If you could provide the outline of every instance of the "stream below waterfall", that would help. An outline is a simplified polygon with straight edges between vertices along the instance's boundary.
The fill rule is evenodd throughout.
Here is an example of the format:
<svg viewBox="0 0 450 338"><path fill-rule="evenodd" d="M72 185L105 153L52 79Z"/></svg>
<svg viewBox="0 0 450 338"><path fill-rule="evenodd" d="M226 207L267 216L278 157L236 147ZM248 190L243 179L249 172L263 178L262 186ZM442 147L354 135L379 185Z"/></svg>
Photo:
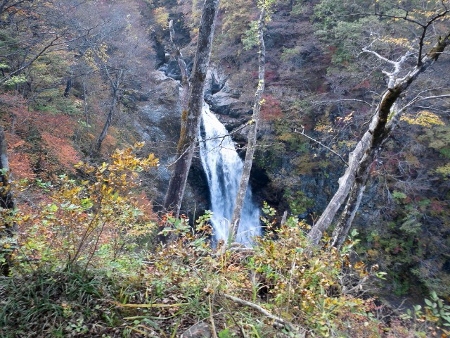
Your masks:
<svg viewBox="0 0 450 338"><path fill-rule="evenodd" d="M243 162L236 151L235 146L225 127L210 110L208 105L205 104L203 109L202 118L202 123L200 135L200 152L202 165L207 177L210 195L210 206L213 214L211 220L214 231L214 239L216 243L221 240L227 241L229 236L230 224L243 168ZM257 205L253 202L250 185L247 190L236 240L238 242L248 246L252 245L252 238L261 234L261 228L259 218L260 211Z"/></svg>

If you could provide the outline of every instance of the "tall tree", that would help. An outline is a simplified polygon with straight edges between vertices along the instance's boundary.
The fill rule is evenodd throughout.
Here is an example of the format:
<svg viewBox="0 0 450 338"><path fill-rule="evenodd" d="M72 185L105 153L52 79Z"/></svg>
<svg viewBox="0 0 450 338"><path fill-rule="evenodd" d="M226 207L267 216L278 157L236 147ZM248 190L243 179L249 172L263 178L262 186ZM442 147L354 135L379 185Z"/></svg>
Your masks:
<svg viewBox="0 0 450 338"><path fill-rule="evenodd" d="M100 152L102 143L106 136L109 128L112 122L113 116L117 106L119 100L120 88L123 77L123 73L124 73L122 69L115 70L115 75L114 78L107 66L105 64L104 68L105 72L110 84L111 92L111 101L109 109L105 123L93 149L94 153L99 154Z"/></svg>
<svg viewBox="0 0 450 338"><path fill-rule="evenodd" d="M9 168L7 154L6 152L7 148L4 131L2 126L0 126L0 214L2 220L0 224L0 275L9 276L10 266L10 255L14 247L15 241L14 237L16 232L16 224L11 219L11 215L15 207L11 191L11 187L9 177Z"/></svg>
<svg viewBox="0 0 450 338"><path fill-rule="evenodd" d="M260 121L260 113L262 100L262 96L264 92L265 84L265 48L263 31L266 9L263 4L258 21L258 40L259 44L258 73L258 85L255 94L255 99L253 109L252 118L249 124L247 147L239 189L236 198L231 222L232 226L232 240L236 239L239 223L247 189L254 156L256 148L258 125Z"/></svg>
<svg viewBox="0 0 450 338"><path fill-rule="evenodd" d="M49 1L44 5L39 1L11 1L5 0L0 3L0 28L1 32L0 41L2 48L0 54L0 62L2 70L2 74L0 80L0 85L14 86L25 84L22 88L26 93L29 86L27 77L24 73L40 58L58 49L63 50L66 44L67 32L59 27L56 22L61 15L60 11L56 7L53 1Z"/></svg>
<svg viewBox="0 0 450 338"><path fill-rule="evenodd" d="M351 226L354 217L357 210L369 176L370 165L381 150L383 143L389 136L391 131L400 117L403 109L393 110L393 106L399 98L422 73L436 62L450 42L450 31L445 36L441 36L432 48L425 55L423 50L426 34L435 22L449 15L449 9L443 5L443 10L429 19L426 23L422 24L406 16L402 17L394 17L399 19L410 20L422 28L422 33L419 39L419 45L416 65L404 75L400 73L409 53L408 53L398 61L392 61L382 57L378 53L366 49L365 51L373 54L392 65L394 69L392 72L384 72L388 77L388 86L384 92L366 131L349 156L348 166L344 174L339 180L339 187L319 219L314 225L308 235L311 242L317 245L322 237L324 231L329 228L342 205L346 202L345 208L333 234L333 244L339 247L343 242Z"/></svg>
<svg viewBox="0 0 450 338"><path fill-rule="evenodd" d="M173 211L176 216L179 215L188 175L191 165L198 138L200 126L202 109L204 102L204 86L209 63L217 13L218 10L219 0L205 0L203 8L193 69L190 79L190 85L187 109L182 111L180 137L177 148L177 157L166 194L164 204L164 209Z"/></svg>

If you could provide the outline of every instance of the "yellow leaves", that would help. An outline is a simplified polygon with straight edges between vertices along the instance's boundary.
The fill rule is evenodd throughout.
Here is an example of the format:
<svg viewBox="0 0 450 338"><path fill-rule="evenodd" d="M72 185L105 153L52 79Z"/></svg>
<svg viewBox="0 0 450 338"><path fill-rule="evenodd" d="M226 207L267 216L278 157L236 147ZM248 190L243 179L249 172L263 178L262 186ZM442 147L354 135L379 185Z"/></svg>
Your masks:
<svg viewBox="0 0 450 338"><path fill-rule="evenodd" d="M354 116L354 111L351 112L343 117L337 117L336 119L337 123L348 123L352 121Z"/></svg>
<svg viewBox="0 0 450 338"><path fill-rule="evenodd" d="M162 7L158 7L153 10L153 14L155 18L156 23L162 28L164 29L168 28L169 18L169 14L166 8Z"/></svg>
<svg viewBox="0 0 450 338"><path fill-rule="evenodd" d="M105 63L108 61L109 56L107 54L108 46L104 43L102 43L99 47L96 54L100 59L101 60Z"/></svg>
<svg viewBox="0 0 450 338"><path fill-rule="evenodd" d="M98 70L98 68L95 61L95 56L94 52L90 49L89 49L84 53L83 58L87 65L91 67L92 69L97 70Z"/></svg>
<svg viewBox="0 0 450 338"><path fill-rule="evenodd" d="M322 330L329 330L329 325L341 311L364 311L363 307L351 297L341 293L346 273L351 273L353 279L367 276L366 267L363 263L355 262L352 268L345 264L348 257L333 247L315 250L307 254L305 249L309 244L300 228L301 224L295 226L283 226L277 232L277 240L264 239L259 242L258 248L252 258L252 268L260 275L263 282L269 289L269 299L276 307L276 311L288 311L293 318L305 318L310 326ZM346 270L351 272L343 272L344 265ZM320 322L316 319L320 316Z"/></svg>
<svg viewBox="0 0 450 338"><path fill-rule="evenodd" d="M108 168L108 164L104 162L103 162L101 166L98 168L98 172L101 173L102 173Z"/></svg>
<svg viewBox="0 0 450 338"><path fill-rule="evenodd" d="M97 70L99 69L98 64L98 62L105 63L109 62L108 61L109 57L107 53L108 49L108 46L104 43L103 43L98 46L98 48L90 48L86 50L83 56L83 58L87 65L93 69L93 70Z"/></svg>
<svg viewBox="0 0 450 338"><path fill-rule="evenodd" d="M315 130L319 132L332 133L334 129L333 128L329 121L328 121L324 118L322 118L316 125L314 129Z"/></svg>
<svg viewBox="0 0 450 338"><path fill-rule="evenodd" d="M401 120L406 122L410 124L423 126L424 127L430 127L434 125L439 125L441 126L446 125L445 124L440 117L436 114L426 110L422 110L413 117L411 116L403 116L402 115Z"/></svg>
<svg viewBox="0 0 450 338"><path fill-rule="evenodd" d="M397 37L393 37L385 36L381 38L380 41L390 45L399 46L408 48L412 48L411 41L405 38Z"/></svg>
<svg viewBox="0 0 450 338"><path fill-rule="evenodd" d="M132 152L143 147L144 143L137 143L132 147L128 148L124 150L116 150L112 156L112 163L109 170L128 170L140 172L140 171L147 170L152 167L158 166L158 160L153 154L149 154L145 159L137 158Z"/></svg>
<svg viewBox="0 0 450 338"><path fill-rule="evenodd" d="M22 217L23 222L33 223L36 228L35 232L26 232L30 235L27 246L31 250L28 254L49 257L56 262L57 260L89 264L110 259L111 255L117 256L119 252L134 245L139 237L148 237L155 227L149 217L140 207L140 198L129 193L133 188L138 186L137 177L137 172L157 165L157 159L151 154L147 158L141 159L135 156L134 151L143 147L142 143L127 149L115 152L113 160L109 163L103 163L97 166L86 163L77 163L76 168L90 178L80 181L74 180L65 175L60 175L57 184L46 185L48 191L52 193L51 202L46 201L36 213L27 217ZM111 245L107 250L106 244Z"/></svg>
<svg viewBox="0 0 450 338"><path fill-rule="evenodd" d="M440 174L446 177L449 177L450 175L450 163L445 164L447 165L441 166L436 168L436 173Z"/></svg>

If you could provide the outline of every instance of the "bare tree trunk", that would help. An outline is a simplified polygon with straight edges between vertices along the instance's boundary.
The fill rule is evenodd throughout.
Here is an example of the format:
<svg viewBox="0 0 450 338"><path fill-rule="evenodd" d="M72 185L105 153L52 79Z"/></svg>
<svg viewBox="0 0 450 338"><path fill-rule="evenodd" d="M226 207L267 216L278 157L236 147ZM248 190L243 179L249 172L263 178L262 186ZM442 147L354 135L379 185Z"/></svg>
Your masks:
<svg viewBox="0 0 450 338"><path fill-rule="evenodd" d="M264 26L265 8L262 7L258 23L259 49L259 61L258 84L256 92L251 123L249 125L247 148L238 192L237 194L231 222L232 226L232 234L231 241L234 241L237 235L239 223L248 185L251 170L253 161L253 158L256 148L258 126L260 119L260 113L262 97L265 87L265 48L263 30Z"/></svg>
<svg viewBox="0 0 450 338"><path fill-rule="evenodd" d="M341 219L341 224L348 224L345 226L338 226L338 230L334 233L334 243L342 243L350 228L351 223L359 205L356 201L365 187L368 177L368 171L382 143L389 135L391 129L387 125L390 112L392 107L401 94L406 91L418 76L435 62L450 43L450 32L446 37L440 38L434 47L402 78L397 78L397 72L387 73L390 79L388 88L384 93L367 130L356 146L353 152L349 154L348 166L344 174L339 180L339 188L316 223L309 232L308 237L312 244L317 245L322 237L323 233L330 227L336 214L342 205L347 199L351 190L354 190L347 202L347 207Z"/></svg>
<svg viewBox="0 0 450 338"><path fill-rule="evenodd" d="M182 110L180 137L177 148L177 157L169 184L164 203L164 208L169 211L173 211L175 216L179 216L182 200L184 193L188 175L198 138L204 97L204 85L209 64L216 17L218 9L219 0L205 0L204 4L199 32L197 47L191 79L191 85L189 93L189 100L187 110Z"/></svg>
<svg viewBox="0 0 450 338"><path fill-rule="evenodd" d="M359 207L361 201L365 190L365 185L356 184L352 187L349 198L339 221L336 225L332 235L332 246L333 246L339 249L341 248L348 234ZM353 197L355 193L357 196Z"/></svg>
<svg viewBox="0 0 450 338"><path fill-rule="evenodd" d="M87 126L90 124L89 113L88 109L87 94L86 82L84 76L83 78L83 105L85 120Z"/></svg>
<svg viewBox="0 0 450 338"><path fill-rule="evenodd" d="M181 92L181 100L180 98L182 110L183 111L187 110L189 90L190 86L187 67L182 55L180 48L175 44L174 40L175 32L173 26L173 20L170 20L169 24L170 40L172 47L173 51L172 52L173 56L176 60L180 69L182 79L181 80L182 89Z"/></svg>
<svg viewBox="0 0 450 338"><path fill-rule="evenodd" d="M0 224L0 275L8 276L10 272L11 263L10 259L12 250L14 249L16 243L14 238L17 231L15 222L10 219L15 208L15 205L13 200L9 178L9 167L7 155L7 146L3 127L0 125L0 214L2 217L2 221Z"/></svg>
<svg viewBox="0 0 450 338"><path fill-rule="evenodd" d="M73 82L72 78L69 78L66 82L66 86L63 96L67 98L68 96L69 98L69 95L70 91L73 86Z"/></svg>
<svg viewBox="0 0 450 338"><path fill-rule="evenodd" d="M101 133L98 138L96 144L94 148L94 153L99 154L100 152L101 146L107 134L109 127L110 127L118 99L118 94L123 74L123 70L121 68L116 76L115 82L111 77L109 71L105 65L105 70L110 81L111 88L112 92L112 100L109 112Z"/></svg>

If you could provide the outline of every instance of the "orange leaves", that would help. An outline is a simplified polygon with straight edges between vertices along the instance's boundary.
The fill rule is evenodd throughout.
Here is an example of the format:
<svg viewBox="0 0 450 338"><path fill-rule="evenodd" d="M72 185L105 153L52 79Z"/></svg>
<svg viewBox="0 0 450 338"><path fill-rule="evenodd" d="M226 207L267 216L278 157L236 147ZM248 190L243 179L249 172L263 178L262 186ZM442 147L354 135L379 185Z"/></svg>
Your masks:
<svg viewBox="0 0 450 338"><path fill-rule="evenodd" d="M23 150L26 146L26 142L17 135L6 132L5 134L8 147L7 153L9 165L14 179L32 179L36 176L33 171L33 166L30 159L29 155L23 152Z"/></svg>
<svg viewBox="0 0 450 338"><path fill-rule="evenodd" d="M11 171L13 175L13 178L18 180L25 179L34 179L36 175L33 171L33 167L28 154L23 153L14 151L8 151L8 159Z"/></svg>
<svg viewBox="0 0 450 338"><path fill-rule="evenodd" d="M44 172L49 175L56 171L69 171L73 169L73 164L77 163L80 159L80 155L73 145L73 137L76 126L74 119L68 115L62 114L55 114L30 110L27 103L21 98L17 96L6 93L0 95L0 100L9 115L3 115L8 145L8 154L11 165L12 174L17 178L34 178L37 171Z"/></svg>
<svg viewBox="0 0 450 338"><path fill-rule="evenodd" d="M72 169L74 164L80 161L80 157L77 151L73 147L72 145L65 140L59 137L52 135L47 132L43 132L41 136L48 146L50 150L59 161L60 164L64 166L64 168L68 169Z"/></svg>
<svg viewBox="0 0 450 338"><path fill-rule="evenodd" d="M99 264L104 259L114 259L122 250L134 245L138 238L151 234L153 227L153 223L140 208L135 198L130 197L131 188L139 186L136 180L136 171L158 164L153 155L142 160L133 156L133 151L143 145L137 145L136 147L116 152L111 163L104 163L98 167L80 162L76 167L84 172L89 179L79 182L62 174L54 184L45 184L45 189L51 191L51 202L45 201L27 217L23 217L24 222L21 227L26 226L28 234L23 240L25 251L29 255L40 258L55 264Z"/></svg>

